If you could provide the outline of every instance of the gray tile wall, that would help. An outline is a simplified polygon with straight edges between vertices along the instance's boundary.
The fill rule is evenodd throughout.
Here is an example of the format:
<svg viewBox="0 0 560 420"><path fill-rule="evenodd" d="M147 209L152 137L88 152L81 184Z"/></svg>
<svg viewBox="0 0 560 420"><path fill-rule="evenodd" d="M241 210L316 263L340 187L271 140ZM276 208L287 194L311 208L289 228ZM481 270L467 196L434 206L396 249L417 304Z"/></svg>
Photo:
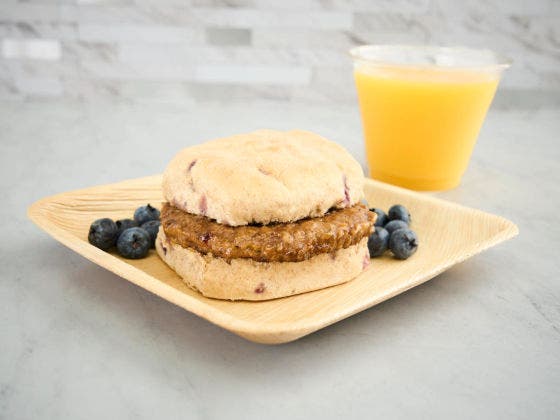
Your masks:
<svg viewBox="0 0 560 420"><path fill-rule="evenodd" d="M0 0L0 97L19 98L52 96L82 98L109 97L169 101L233 100L258 98L310 102L347 103L355 100L348 49L352 46L367 43L428 43L492 48L513 58L515 65L505 74L498 102L509 106L524 106L538 104L560 104L560 0L464 0L370 0L108 0Z"/></svg>

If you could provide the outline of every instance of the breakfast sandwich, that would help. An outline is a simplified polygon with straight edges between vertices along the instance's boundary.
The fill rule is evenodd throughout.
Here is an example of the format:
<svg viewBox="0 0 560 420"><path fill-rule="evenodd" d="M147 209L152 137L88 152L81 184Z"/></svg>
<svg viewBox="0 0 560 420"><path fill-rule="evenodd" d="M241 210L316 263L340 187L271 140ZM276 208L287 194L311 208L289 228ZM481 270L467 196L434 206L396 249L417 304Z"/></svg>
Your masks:
<svg viewBox="0 0 560 420"><path fill-rule="evenodd" d="M374 228L375 214L362 204L364 178L362 168L343 147L311 132L261 130L215 140L184 149L171 160L163 175L163 192L165 200L161 212L161 225L156 241L157 254L191 287L208 297L231 300L267 300L311 291L346 282L358 276L369 264L368 237Z"/></svg>

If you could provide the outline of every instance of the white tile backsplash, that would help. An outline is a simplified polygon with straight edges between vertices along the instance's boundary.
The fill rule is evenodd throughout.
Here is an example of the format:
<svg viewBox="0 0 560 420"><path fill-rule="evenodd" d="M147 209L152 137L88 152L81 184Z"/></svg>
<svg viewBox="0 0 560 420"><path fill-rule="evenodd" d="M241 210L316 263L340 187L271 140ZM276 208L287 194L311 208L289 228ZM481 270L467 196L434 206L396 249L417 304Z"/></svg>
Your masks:
<svg viewBox="0 0 560 420"><path fill-rule="evenodd" d="M357 11L376 11L409 12L424 13L429 11L431 6L431 0L325 0L285 0L281 1L277 0L192 0L192 5L199 7L212 7L216 8L223 7L248 8L271 10L293 10L303 12L322 10Z"/></svg>
<svg viewBox="0 0 560 420"><path fill-rule="evenodd" d="M202 29L198 28L175 26L151 25L130 24L118 25L86 24L79 24L78 29L78 35L80 40L88 41L109 42L128 41L148 43L161 43L165 44L184 43L202 43L204 40L204 34Z"/></svg>
<svg viewBox="0 0 560 420"><path fill-rule="evenodd" d="M32 22L22 21L14 22L2 21L0 16L0 38L13 38L18 39L39 38L56 39L58 40L77 39L77 24L73 23L55 22Z"/></svg>
<svg viewBox="0 0 560 420"><path fill-rule="evenodd" d="M149 18L143 15L140 10L133 7L118 6L112 5L101 6L85 4L72 4L59 5L60 13L60 20L65 21L85 23L102 23L106 24L133 23L145 23L149 22Z"/></svg>
<svg viewBox="0 0 560 420"><path fill-rule="evenodd" d="M311 77L311 71L309 68L297 67L277 67L230 65L208 65L195 67L194 80L198 82L207 83L257 84L274 85L305 85L309 84Z"/></svg>
<svg viewBox="0 0 560 420"><path fill-rule="evenodd" d="M58 61L61 57L61 46L60 41L56 40L42 39L2 39L2 57L6 59L24 59Z"/></svg>
<svg viewBox="0 0 560 420"><path fill-rule="evenodd" d="M305 28L309 27L317 29L346 30L350 30L352 26L352 15L350 12L334 11L315 11L304 13L300 11L244 9L228 8L193 8L192 12L197 21L205 25L221 26L239 28L257 28L261 27L270 28Z"/></svg>
<svg viewBox="0 0 560 420"><path fill-rule="evenodd" d="M527 15L546 16L554 11L554 5L558 3L557 0L542 1L534 0L509 0L506 2L494 0L466 0L462 1L450 0L431 0L431 11L438 12L445 16L473 13L491 16L499 16L504 14L517 15Z"/></svg>
<svg viewBox="0 0 560 420"><path fill-rule="evenodd" d="M205 28L206 42L207 44L212 45L240 46L251 45L252 34L250 29L244 28L232 28L210 27Z"/></svg>
<svg viewBox="0 0 560 420"><path fill-rule="evenodd" d="M136 2L133 0L70 0L70 2L79 4L80 5L132 5Z"/></svg>
<svg viewBox="0 0 560 420"><path fill-rule="evenodd" d="M94 81L98 79L115 80L142 80L155 81L159 80L164 82L171 81L190 81L194 80L194 67L180 63L162 65L156 61L152 61L121 63L107 63L106 61L94 60L84 60L81 64L81 71L84 76Z"/></svg>
<svg viewBox="0 0 560 420"><path fill-rule="evenodd" d="M29 3L2 1L0 4L0 20L4 22L26 22L49 21L53 22L62 20L61 7L62 2L59 2L51 4Z"/></svg>
<svg viewBox="0 0 560 420"><path fill-rule="evenodd" d="M186 65L204 64L221 65L235 64L244 65L263 65L284 67L288 65L317 66L328 66L332 67L347 66L350 62L350 58L345 50L339 51L327 49L300 49L280 48L270 49L264 48L244 47L231 48L220 46L192 46L188 44L163 45L140 43L120 43L118 59L124 63L133 62L156 61L164 65L176 63L182 63Z"/></svg>
<svg viewBox="0 0 560 420"><path fill-rule="evenodd" d="M196 0L0 0L0 96L60 95L83 98L94 95L158 98L162 100L177 100L184 96L186 101L259 98L308 102L325 101L355 101L348 48L365 43L423 43L491 48L511 57L515 63L506 73L500 88L507 92L499 97L520 101L526 91L528 96L527 103L535 103L538 91L546 92L547 104L560 101L560 0L509 0L468 0L460 2L449 0Z"/></svg>
<svg viewBox="0 0 560 420"><path fill-rule="evenodd" d="M62 96L63 92L63 88L59 79L47 77L27 77L19 76L15 78L15 87L25 96L41 96L55 97Z"/></svg>
<svg viewBox="0 0 560 420"><path fill-rule="evenodd" d="M327 48L340 53L344 53L352 46L356 44L352 39L352 35L350 31L338 31L320 30L308 28L293 28L288 31L271 28L254 28L252 31L252 45L256 48L266 48L270 49L279 48L305 48L309 49L318 48L322 49Z"/></svg>
<svg viewBox="0 0 560 420"><path fill-rule="evenodd" d="M109 63L115 62L117 59L117 44L113 43L94 42L75 40L62 41L62 45L64 52L63 60L71 61L78 64L84 61L92 60L103 61Z"/></svg>

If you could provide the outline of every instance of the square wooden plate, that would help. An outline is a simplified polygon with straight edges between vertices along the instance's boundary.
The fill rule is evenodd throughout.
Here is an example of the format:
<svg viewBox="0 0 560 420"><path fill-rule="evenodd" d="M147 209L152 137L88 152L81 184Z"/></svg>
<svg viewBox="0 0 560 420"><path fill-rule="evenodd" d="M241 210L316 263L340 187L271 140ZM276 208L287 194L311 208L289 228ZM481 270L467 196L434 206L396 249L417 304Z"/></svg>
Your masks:
<svg viewBox="0 0 560 420"><path fill-rule="evenodd" d="M372 264L356 279L344 284L309 293L264 302L232 302L206 298L184 285L179 277L161 261L154 250L143 260L126 260L113 253L104 252L88 243L87 238L89 226L93 220L103 217L116 219L130 217L136 207L149 203L157 205L163 201L160 185L162 176L158 175L54 195L38 201L28 208L28 215L35 223L60 242L92 261L137 285L207 320L247 339L262 343L283 343L297 339L375 305L426 281L454 265L494 245L516 235L519 229L511 222L498 216L371 180L367 180L365 191L367 200L377 207L386 208L395 203L404 204L414 217L412 226L419 238L420 246L415 255L406 261L398 261L388 256L372 260Z"/></svg>

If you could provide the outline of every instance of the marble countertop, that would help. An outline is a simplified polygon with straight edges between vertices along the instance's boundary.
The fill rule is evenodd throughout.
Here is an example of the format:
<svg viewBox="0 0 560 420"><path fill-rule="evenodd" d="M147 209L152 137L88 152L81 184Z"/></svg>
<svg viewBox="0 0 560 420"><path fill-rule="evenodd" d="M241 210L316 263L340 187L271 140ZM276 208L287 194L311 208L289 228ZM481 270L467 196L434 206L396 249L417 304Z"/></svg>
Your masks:
<svg viewBox="0 0 560 420"><path fill-rule="evenodd" d="M518 224L521 235L457 266L417 288L291 344L270 347L245 341L139 288L70 251L37 228L26 217L26 207L39 198L59 192L158 173L179 148L213 137L260 128L304 128L316 131L343 144L364 164L359 116L356 107L312 106L266 103L198 104L37 100L0 102L2 252L0 256L0 418L12 419L187 418L191 419L410 418L560 418L560 274L558 209L560 205L560 110L504 111L491 110L461 187L437 196L505 216Z"/></svg>

